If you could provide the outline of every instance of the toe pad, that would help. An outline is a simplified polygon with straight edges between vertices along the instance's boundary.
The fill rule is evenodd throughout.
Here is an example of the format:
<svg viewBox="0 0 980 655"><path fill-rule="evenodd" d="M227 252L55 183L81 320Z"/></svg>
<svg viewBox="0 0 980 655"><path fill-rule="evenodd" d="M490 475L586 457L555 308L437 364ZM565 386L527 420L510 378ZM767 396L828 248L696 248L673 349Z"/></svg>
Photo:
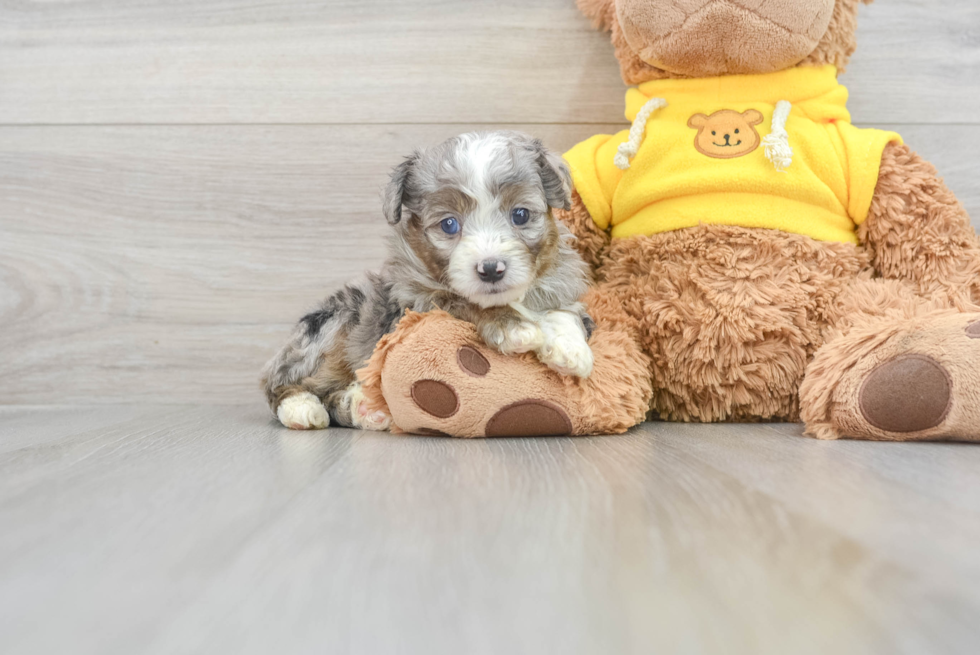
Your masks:
<svg viewBox="0 0 980 655"><path fill-rule="evenodd" d="M933 359L923 355L908 355L896 357L882 364L872 371L862 386L859 399L861 413L871 425L885 431L899 433L917 432L934 428L941 424L949 412L952 396L951 379L946 369Z"/></svg>
<svg viewBox="0 0 980 655"><path fill-rule="evenodd" d="M523 400L511 404L501 409L493 415L486 425L486 437L536 436L562 436L572 434L572 423L566 412L560 407L547 401L539 400Z"/></svg>
<svg viewBox="0 0 980 655"><path fill-rule="evenodd" d="M411 389L411 396L415 404L421 409L430 415L439 418L448 418L456 414L459 408L459 399L454 389L444 382L430 379L425 379L414 382Z"/></svg>
<svg viewBox="0 0 980 655"><path fill-rule="evenodd" d="M475 348L468 345L463 345L457 352L457 362L461 370L467 374L476 377L484 377L490 372L490 362Z"/></svg>

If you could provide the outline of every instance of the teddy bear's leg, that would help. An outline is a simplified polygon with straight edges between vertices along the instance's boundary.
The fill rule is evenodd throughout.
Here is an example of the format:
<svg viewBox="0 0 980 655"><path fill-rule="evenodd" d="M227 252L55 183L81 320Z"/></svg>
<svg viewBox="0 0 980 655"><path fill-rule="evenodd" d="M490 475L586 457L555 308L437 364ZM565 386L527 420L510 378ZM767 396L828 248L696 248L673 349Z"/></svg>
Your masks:
<svg viewBox="0 0 980 655"><path fill-rule="evenodd" d="M506 356L483 344L472 325L438 311L423 314L407 313L395 331L380 342L367 367L359 372L370 409L391 414L393 431L466 437L621 433L645 418L651 395L649 361L640 348L618 301L593 289L585 299L589 313L597 322L590 341L594 361L591 375L587 379L560 375L541 362L533 353Z"/></svg>
<svg viewBox="0 0 980 655"><path fill-rule="evenodd" d="M974 311L980 303L980 242L963 206L938 176L935 168L905 146L892 144L883 153L879 177L868 218L860 228L859 235L869 254L875 270L884 278L910 281L922 296L945 296L949 304L965 311Z"/></svg>
<svg viewBox="0 0 980 655"><path fill-rule="evenodd" d="M823 439L850 438L881 440L931 440L944 439L980 441L980 313L963 313L943 307L945 299L927 299L915 295L913 286L886 280L857 281L842 297L836 310L841 316L833 335L810 362L800 391L801 413L808 434Z"/></svg>
<svg viewBox="0 0 980 655"><path fill-rule="evenodd" d="M820 243L803 236L717 225L707 225L663 234L613 240L600 273L604 287L615 287L626 311L637 321L640 344L651 357L651 371L655 386L652 408L665 420L701 422L776 419L794 421L799 419L799 388L809 356L822 344L819 311L865 267L859 251L849 244Z"/></svg>

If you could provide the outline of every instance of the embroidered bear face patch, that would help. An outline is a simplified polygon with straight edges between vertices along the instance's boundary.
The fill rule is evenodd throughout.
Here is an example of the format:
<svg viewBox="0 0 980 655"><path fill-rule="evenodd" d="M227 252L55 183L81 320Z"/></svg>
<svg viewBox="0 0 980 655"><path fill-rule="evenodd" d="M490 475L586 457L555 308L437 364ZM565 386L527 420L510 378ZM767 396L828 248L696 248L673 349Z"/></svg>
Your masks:
<svg viewBox="0 0 980 655"><path fill-rule="evenodd" d="M751 109L741 113L733 110L720 110L708 116L704 114L697 114L691 117L688 123L688 127L699 130L694 140L696 149L703 154L713 158L728 159L745 156L757 149L762 141L755 127L763 122L763 115L757 110Z"/></svg>

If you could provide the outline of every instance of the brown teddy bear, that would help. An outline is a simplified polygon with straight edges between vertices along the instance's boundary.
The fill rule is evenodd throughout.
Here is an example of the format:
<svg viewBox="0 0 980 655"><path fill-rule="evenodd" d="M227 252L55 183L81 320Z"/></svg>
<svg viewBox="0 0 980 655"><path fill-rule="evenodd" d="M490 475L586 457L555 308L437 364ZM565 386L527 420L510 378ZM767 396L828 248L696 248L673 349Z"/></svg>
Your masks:
<svg viewBox="0 0 980 655"><path fill-rule="evenodd" d="M846 107L847 91L836 80L853 51L858 0L581 0L580 9L611 35L624 80L633 86L625 97L630 130L591 138L566 152L575 190L571 210L558 215L576 235L579 250L595 271L596 286L585 299L597 325L590 342L597 358L589 380L562 378L529 357L504 357L482 346L471 327L441 313L410 315L382 342L362 376L375 407L388 410L401 431L471 436L621 432L647 415L678 421L804 421L807 434L820 438L980 440L980 243L962 206L929 165L890 132L854 128Z"/></svg>

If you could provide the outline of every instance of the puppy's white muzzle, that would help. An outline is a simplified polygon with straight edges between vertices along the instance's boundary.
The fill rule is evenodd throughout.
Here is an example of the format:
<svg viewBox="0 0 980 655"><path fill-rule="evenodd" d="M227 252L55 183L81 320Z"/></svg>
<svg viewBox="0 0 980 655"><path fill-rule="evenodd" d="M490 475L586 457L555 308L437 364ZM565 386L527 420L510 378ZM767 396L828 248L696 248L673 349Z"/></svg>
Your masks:
<svg viewBox="0 0 980 655"><path fill-rule="evenodd" d="M483 231L463 237L452 254L447 272L451 285L456 292L482 307L503 306L520 299L525 294L533 279L532 273L531 256L524 244L511 235L503 235L489 231Z"/></svg>

